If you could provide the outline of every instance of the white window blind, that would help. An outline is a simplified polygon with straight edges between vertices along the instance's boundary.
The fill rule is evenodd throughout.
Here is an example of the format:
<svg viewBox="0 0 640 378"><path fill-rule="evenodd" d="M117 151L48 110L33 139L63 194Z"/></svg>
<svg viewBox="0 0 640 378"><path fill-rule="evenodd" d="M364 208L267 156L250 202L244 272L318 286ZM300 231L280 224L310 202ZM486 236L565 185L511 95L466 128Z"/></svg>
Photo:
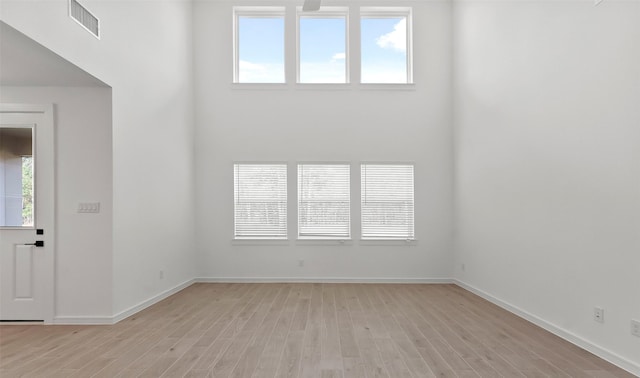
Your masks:
<svg viewBox="0 0 640 378"><path fill-rule="evenodd" d="M361 164L361 199L362 239L402 239L409 240L414 239L414 165L378 164Z"/></svg>
<svg viewBox="0 0 640 378"><path fill-rule="evenodd" d="M234 173L235 239L287 239L287 164L234 164Z"/></svg>
<svg viewBox="0 0 640 378"><path fill-rule="evenodd" d="M345 239L350 238L350 166L341 164L299 164L298 169L298 216L299 238L316 239Z"/></svg>

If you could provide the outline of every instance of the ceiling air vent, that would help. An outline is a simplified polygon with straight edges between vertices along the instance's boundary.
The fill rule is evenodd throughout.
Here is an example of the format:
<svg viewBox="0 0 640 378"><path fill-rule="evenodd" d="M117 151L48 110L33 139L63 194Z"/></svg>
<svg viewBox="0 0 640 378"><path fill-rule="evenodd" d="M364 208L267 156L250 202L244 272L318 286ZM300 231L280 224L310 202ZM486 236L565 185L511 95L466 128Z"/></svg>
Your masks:
<svg viewBox="0 0 640 378"><path fill-rule="evenodd" d="M100 37L99 19L92 14L91 12L81 5L78 1L74 0L69 0L69 13L71 17L92 34L99 39Z"/></svg>

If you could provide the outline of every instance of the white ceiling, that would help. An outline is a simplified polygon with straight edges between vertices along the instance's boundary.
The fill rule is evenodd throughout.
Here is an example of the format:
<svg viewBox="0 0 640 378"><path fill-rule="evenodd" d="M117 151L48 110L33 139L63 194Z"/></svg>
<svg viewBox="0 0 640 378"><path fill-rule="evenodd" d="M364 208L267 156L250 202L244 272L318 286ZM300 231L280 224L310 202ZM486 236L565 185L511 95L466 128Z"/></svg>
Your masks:
<svg viewBox="0 0 640 378"><path fill-rule="evenodd" d="M5 86L107 86L106 84L33 40L0 20L0 85Z"/></svg>

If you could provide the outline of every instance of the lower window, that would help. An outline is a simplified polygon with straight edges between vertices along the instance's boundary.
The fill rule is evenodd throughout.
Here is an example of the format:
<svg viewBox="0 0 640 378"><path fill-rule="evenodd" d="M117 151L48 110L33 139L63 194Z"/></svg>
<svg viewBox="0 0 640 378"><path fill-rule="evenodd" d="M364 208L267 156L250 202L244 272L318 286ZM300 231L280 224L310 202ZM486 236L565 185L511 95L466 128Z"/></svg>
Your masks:
<svg viewBox="0 0 640 378"><path fill-rule="evenodd" d="M287 164L234 164L234 239L287 239Z"/></svg>
<svg viewBox="0 0 640 378"><path fill-rule="evenodd" d="M361 164L361 213L362 239L385 240L414 240L414 165L386 164Z"/></svg>
<svg viewBox="0 0 640 378"><path fill-rule="evenodd" d="M298 169L298 225L299 231L298 238L303 239L350 239L350 166L346 164L299 164Z"/></svg>

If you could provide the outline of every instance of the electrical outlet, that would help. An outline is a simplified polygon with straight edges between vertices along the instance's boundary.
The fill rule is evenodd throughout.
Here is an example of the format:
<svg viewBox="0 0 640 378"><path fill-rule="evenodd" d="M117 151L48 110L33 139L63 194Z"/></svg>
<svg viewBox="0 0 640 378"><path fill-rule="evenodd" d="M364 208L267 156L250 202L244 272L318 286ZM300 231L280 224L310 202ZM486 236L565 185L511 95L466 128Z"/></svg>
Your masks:
<svg viewBox="0 0 640 378"><path fill-rule="evenodd" d="M599 307L595 307L594 310L593 316L595 321L600 323L604 323L604 309Z"/></svg>
<svg viewBox="0 0 640 378"><path fill-rule="evenodd" d="M461 263L460 266L461 271L464 272L466 271L466 265L463 263Z"/></svg>
<svg viewBox="0 0 640 378"><path fill-rule="evenodd" d="M159 279L164 279L164 272L165 271L161 270L159 272Z"/></svg>
<svg viewBox="0 0 640 378"><path fill-rule="evenodd" d="M640 321L632 319L631 322L631 334L635 336L640 337Z"/></svg>

